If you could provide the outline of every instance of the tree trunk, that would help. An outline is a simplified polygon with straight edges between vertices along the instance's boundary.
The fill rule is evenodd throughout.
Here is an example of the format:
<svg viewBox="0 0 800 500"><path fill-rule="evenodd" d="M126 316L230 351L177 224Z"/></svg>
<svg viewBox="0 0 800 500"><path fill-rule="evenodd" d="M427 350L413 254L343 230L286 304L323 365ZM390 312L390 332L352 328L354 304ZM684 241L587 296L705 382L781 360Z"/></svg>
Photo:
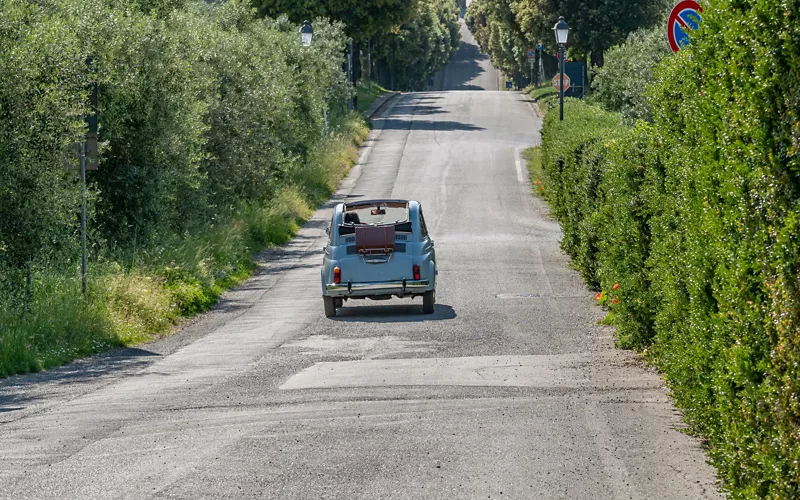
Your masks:
<svg viewBox="0 0 800 500"><path fill-rule="evenodd" d="M354 40L353 45L353 85L361 79L362 72L361 49L361 43Z"/></svg>
<svg viewBox="0 0 800 500"><path fill-rule="evenodd" d="M602 67L604 64L604 51L601 49L591 51L591 65L594 67Z"/></svg>

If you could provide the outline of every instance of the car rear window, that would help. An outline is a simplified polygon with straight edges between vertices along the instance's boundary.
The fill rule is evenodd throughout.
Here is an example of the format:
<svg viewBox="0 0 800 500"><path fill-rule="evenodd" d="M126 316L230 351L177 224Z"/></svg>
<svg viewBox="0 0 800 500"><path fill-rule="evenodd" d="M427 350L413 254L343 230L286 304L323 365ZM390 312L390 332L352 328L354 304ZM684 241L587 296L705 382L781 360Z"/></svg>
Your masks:
<svg viewBox="0 0 800 500"><path fill-rule="evenodd" d="M378 203L374 205L365 205L345 206L345 212L343 222L346 225L386 225L403 223L408 221L409 211L407 204L393 203Z"/></svg>

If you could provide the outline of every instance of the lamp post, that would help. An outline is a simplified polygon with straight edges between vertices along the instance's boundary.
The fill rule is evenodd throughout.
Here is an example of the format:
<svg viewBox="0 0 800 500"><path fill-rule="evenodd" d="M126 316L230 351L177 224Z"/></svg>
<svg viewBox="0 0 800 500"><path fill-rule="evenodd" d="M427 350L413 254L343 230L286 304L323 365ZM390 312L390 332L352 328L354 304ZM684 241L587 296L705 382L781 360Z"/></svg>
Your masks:
<svg viewBox="0 0 800 500"><path fill-rule="evenodd" d="M299 31L302 41L303 45L307 47L311 45L313 37L313 29L308 20L306 20L303 24Z"/></svg>
<svg viewBox="0 0 800 500"><path fill-rule="evenodd" d="M568 37L569 32L569 28L562 15L553 29L559 50L560 82L560 120L563 121L564 114L563 110L564 102L564 52Z"/></svg>
<svg viewBox="0 0 800 500"><path fill-rule="evenodd" d="M309 21L305 20L299 31L303 45L307 47L311 46L313 38L313 29ZM326 107L323 106L322 112L323 112L324 126L325 136L328 132L328 120Z"/></svg>

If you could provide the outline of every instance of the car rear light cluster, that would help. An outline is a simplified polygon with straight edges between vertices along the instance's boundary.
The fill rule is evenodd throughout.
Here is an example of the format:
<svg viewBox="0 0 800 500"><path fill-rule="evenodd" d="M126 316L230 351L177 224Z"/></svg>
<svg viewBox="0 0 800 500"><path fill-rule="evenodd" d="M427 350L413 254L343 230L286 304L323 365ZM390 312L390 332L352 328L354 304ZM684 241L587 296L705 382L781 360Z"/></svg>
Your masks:
<svg viewBox="0 0 800 500"><path fill-rule="evenodd" d="M413 267L413 279L416 280L420 280L421 278L420 267L418 264L414 264Z"/></svg>
<svg viewBox="0 0 800 500"><path fill-rule="evenodd" d="M333 276L334 284L340 284L341 282L341 270L339 267L335 267L333 271Z"/></svg>

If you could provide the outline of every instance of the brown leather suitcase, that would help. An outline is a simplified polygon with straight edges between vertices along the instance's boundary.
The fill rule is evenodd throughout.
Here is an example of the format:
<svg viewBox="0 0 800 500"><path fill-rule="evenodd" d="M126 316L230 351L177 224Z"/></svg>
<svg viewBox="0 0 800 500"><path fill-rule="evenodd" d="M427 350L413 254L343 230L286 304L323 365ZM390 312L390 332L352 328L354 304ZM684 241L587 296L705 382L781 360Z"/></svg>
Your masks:
<svg viewBox="0 0 800 500"><path fill-rule="evenodd" d="M389 253L394 252L395 248L395 228L392 224L387 226L356 226L355 231L355 244L358 254Z"/></svg>

